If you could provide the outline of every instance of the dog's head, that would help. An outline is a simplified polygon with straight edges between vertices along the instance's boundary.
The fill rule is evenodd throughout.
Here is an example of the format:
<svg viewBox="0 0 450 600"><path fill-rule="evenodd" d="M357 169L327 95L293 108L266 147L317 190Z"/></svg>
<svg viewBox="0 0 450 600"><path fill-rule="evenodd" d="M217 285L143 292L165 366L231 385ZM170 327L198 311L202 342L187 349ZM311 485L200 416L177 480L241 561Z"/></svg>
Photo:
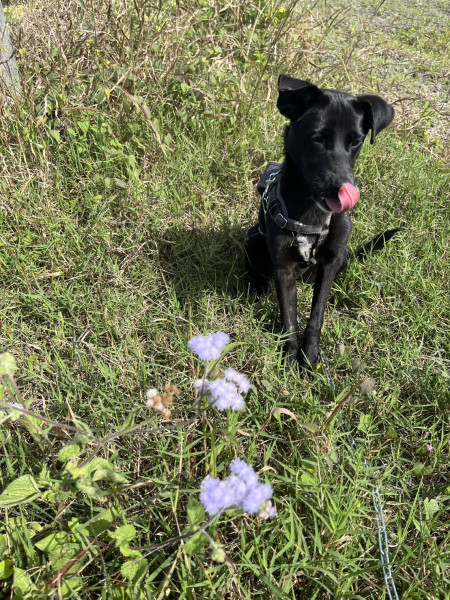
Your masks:
<svg viewBox="0 0 450 600"><path fill-rule="evenodd" d="M343 92L319 88L308 82L281 75L278 82L279 92L277 106L283 116L291 120L285 135L285 149L287 157L306 181L313 198L320 203L325 198L337 198L338 192L344 184L354 184L353 168L367 134L371 130L371 144L380 132L389 125L394 116L394 109L380 97L373 95L362 95L356 96Z"/></svg>

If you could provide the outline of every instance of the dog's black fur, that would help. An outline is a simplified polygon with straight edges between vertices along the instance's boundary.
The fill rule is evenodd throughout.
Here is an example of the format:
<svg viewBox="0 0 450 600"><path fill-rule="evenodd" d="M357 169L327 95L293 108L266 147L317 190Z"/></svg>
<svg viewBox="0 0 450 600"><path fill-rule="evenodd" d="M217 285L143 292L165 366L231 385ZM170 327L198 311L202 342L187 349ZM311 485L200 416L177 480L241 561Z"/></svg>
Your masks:
<svg viewBox="0 0 450 600"><path fill-rule="evenodd" d="M291 120L284 133L285 157L279 176L280 189L289 217L305 224L319 227L324 226L329 215L320 208L327 209L324 198L337 198L338 189L345 183L354 184L353 168L367 134L371 129L371 142L393 120L394 109L380 97L372 95L353 96L347 93L319 88L310 83L281 75L278 82L279 94L277 105L282 115ZM314 268L304 265L300 256L293 232L279 227L269 215L260 214L260 223L250 229L245 249L247 266L253 291L260 294L267 290L270 278L274 277L281 315L283 332L287 334L285 352L290 364L299 361L301 366L309 367L317 360L326 304L335 276L346 267L348 242L352 227L350 216L346 213L332 213L327 238L318 249ZM298 351L297 326L297 298L296 277L315 282L311 313L304 335L302 349Z"/></svg>

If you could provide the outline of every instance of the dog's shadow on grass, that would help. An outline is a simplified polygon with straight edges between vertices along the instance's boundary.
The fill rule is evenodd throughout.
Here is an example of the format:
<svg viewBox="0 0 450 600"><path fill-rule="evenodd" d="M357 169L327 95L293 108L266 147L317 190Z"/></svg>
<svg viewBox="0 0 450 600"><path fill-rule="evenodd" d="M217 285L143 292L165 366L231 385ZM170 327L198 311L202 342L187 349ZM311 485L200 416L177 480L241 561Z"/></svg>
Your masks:
<svg viewBox="0 0 450 600"><path fill-rule="evenodd" d="M272 332L280 330L278 306L274 286L270 287L268 294L260 298L251 292L245 262L244 247L248 230L253 223L238 226L218 225L213 229L203 227L167 228L158 241L158 266L165 281L175 292L178 301L187 303L202 296L211 294L217 297L229 308L231 303L233 313L245 312L249 308L249 316L263 330Z"/></svg>
<svg viewBox="0 0 450 600"><path fill-rule="evenodd" d="M244 245L248 227L217 226L213 230L202 227L170 228L166 229L158 241L158 264L166 281L173 287L179 299L186 299L190 297L197 297L201 293L210 291L229 297L234 297L248 293L248 285L244 257Z"/></svg>

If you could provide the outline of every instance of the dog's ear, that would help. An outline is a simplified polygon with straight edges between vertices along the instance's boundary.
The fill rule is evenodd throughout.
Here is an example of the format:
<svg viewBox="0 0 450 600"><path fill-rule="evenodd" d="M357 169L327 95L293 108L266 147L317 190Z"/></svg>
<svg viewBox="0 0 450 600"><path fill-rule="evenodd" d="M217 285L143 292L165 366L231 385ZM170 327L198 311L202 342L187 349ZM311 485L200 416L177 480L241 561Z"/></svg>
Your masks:
<svg viewBox="0 0 450 600"><path fill-rule="evenodd" d="M358 95L357 99L364 112L364 117L363 126L366 133L371 129L371 144L373 144L376 136L385 128L390 124L394 117L395 112L392 106L380 97L373 95Z"/></svg>
<svg viewBox="0 0 450 600"><path fill-rule="evenodd" d="M319 88L309 82L300 80L284 75L280 75L278 81L279 96L278 97L277 106L281 114L292 121L298 120L303 114L317 102L322 94Z"/></svg>

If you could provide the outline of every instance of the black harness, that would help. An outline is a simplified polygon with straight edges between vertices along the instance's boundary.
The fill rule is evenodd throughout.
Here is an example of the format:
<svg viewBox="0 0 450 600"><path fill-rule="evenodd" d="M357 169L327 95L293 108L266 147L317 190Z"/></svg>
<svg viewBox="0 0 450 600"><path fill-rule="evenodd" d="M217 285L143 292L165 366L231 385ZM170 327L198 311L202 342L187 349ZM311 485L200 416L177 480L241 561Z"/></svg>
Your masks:
<svg viewBox="0 0 450 600"><path fill-rule="evenodd" d="M324 242L328 235L329 231L328 226L322 227L307 225L296 220L292 219L288 216L287 208L281 194L279 182L280 163L270 162L263 174L258 184L257 188L262 194L262 199L259 220L259 229L261 234L265 236L265 226L268 215L278 227L294 232L299 248L299 252L307 266L312 266L316 264L315 255L319 246ZM304 236L314 236L316 238L312 244L308 244Z"/></svg>

